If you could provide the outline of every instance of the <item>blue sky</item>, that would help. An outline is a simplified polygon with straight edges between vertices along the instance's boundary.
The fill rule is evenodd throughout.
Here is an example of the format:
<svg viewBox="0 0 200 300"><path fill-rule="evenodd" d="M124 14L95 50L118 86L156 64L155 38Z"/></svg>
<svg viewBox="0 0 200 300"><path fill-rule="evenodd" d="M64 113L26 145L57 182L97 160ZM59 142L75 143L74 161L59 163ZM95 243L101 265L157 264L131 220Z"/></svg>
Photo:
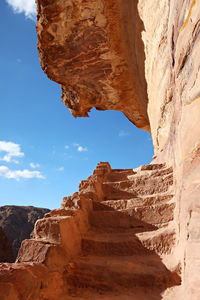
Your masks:
<svg viewBox="0 0 200 300"><path fill-rule="evenodd" d="M109 161L113 168L135 168L142 164L148 163L152 160L153 150L151 136L143 130L138 129L130 123L122 113L114 111L99 112L95 110L91 111L90 118L74 118L60 100L61 92L59 85L49 80L43 72L40 67L37 51L33 0L2 0L0 4L0 33L1 37L0 58L0 88L1 94L0 103L0 205L31 205L52 208L59 208L62 197L77 191L79 182L89 176L99 161Z"/></svg>

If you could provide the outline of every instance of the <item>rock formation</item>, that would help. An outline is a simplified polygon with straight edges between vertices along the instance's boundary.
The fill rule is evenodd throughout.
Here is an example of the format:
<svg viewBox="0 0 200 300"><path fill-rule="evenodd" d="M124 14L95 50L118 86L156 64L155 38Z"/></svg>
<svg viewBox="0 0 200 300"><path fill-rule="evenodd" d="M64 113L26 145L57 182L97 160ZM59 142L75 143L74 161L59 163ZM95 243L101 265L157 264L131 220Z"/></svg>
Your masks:
<svg viewBox="0 0 200 300"><path fill-rule="evenodd" d="M30 234L33 230L35 222L39 219L42 218L45 213L49 212L49 209L39 208L31 206L24 207L22 206L0 206L0 224L1 234L0 234L2 241L0 245L0 253L3 253L0 256L0 262L14 262L16 258L19 249L22 241L30 237Z"/></svg>
<svg viewBox="0 0 200 300"><path fill-rule="evenodd" d="M185 299L190 300L199 299L200 295L200 288L198 284L200 280L200 266L199 262L200 256L200 232L199 221L200 217L199 202L199 194L200 188L199 184L200 162L199 150L200 132L198 124L200 116L199 104L200 64L199 48L200 32L200 2L195 0L186 1L184 0L178 0L174 1L153 1L139 1L139 7L140 15L144 23L145 30L143 34L143 38L145 46L146 60L145 66L149 100L148 111L154 143L156 162L164 161L171 164L174 170L175 184L176 214L177 232L178 238L174 260L179 261L182 269L182 287L181 294L176 299Z"/></svg>
<svg viewBox="0 0 200 300"><path fill-rule="evenodd" d="M38 22L37 26L39 51L42 67L49 77L62 85L62 100L69 107L72 114L76 117L83 116L87 116L90 109L94 107L99 110L104 110L109 109L122 111L131 121L139 127L144 129L149 130L149 123L147 113L147 94L146 83L144 73L144 47L140 36L143 29L143 24L139 17L137 7L137 1L112 0L107 1L97 0L85 1L81 0L51 1L38 0Z"/></svg>
<svg viewBox="0 0 200 300"><path fill-rule="evenodd" d="M33 239L24 242L18 257L18 264L1 266L1 287L13 296L2 299L108 299L125 300L134 298L142 300L178 299L196 300L200 298L200 251L200 212L199 199L200 187L199 183L200 161L200 131L198 125L200 117L199 103L200 65L199 53L200 25L200 2L196 0L137 0L56 0L38 0L38 44L41 64L48 77L62 85L63 100L74 116L87 116L90 109L94 107L101 110L114 109L121 111L138 127L151 131L155 150L154 160L150 166L144 166L139 170L112 170L108 164L101 164L89 179L81 183L79 192L70 197L65 198L62 209L52 212L36 224ZM19 283L19 278L29 276L30 284L26 280L26 294ZM172 169L174 181L172 185Z"/></svg>
<svg viewBox="0 0 200 300"><path fill-rule="evenodd" d="M72 299L119 299L128 300L137 295L138 299L150 300L161 299L161 294L173 297L176 290L180 283L180 273L179 266L172 263L170 257L174 253L177 240L174 213L175 204L173 178L173 171L171 167L167 167L163 164L151 164L134 170L112 169L108 163L99 163L92 176L80 183L79 192L64 198L61 209L54 210L46 214L44 218L37 221L31 239L23 241L18 256L16 264L2 264L0 270L0 280L3 289L9 283L9 294L4 299L15 299L50 300L61 299L65 300ZM21 285L21 281L26 278L25 284Z"/></svg>
<svg viewBox="0 0 200 300"><path fill-rule="evenodd" d="M4 232L2 228L0 226L0 262L12 262L14 261L14 257L12 249L12 246Z"/></svg>

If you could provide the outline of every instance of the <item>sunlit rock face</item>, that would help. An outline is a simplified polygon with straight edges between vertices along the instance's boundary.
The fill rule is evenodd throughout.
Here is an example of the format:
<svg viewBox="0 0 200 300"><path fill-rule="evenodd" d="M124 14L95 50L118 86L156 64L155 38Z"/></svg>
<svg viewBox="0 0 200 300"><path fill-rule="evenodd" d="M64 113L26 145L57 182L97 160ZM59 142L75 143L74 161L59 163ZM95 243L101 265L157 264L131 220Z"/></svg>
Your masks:
<svg viewBox="0 0 200 300"><path fill-rule="evenodd" d="M51 300L62 299L97 300L101 299L128 300L134 298L148 300L162 299L167 300L196 300L200 298L200 207L199 203L200 185L200 132L198 123L200 119L200 71L199 39L200 25L200 2L196 0L122 0L38 0L38 45L42 68L51 79L61 84L63 92L63 101L70 109L74 116L86 116L92 107L102 110L113 109L121 111L137 126L148 130L150 124L155 152L154 163L135 170L112 170L108 163L99 163L92 176L81 182L79 192L64 198L61 209L53 211L36 223L32 239L24 241L17 259L18 263L12 265L2 264L0 274L0 291L6 291L7 299L46 299ZM19 285L23 276L27 277L26 285Z"/></svg>
<svg viewBox="0 0 200 300"><path fill-rule="evenodd" d="M162 161L171 162L174 167L176 187L176 196L177 210L176 214L177 222L177 230L179 237L175 259L180 260L182 268L182 294L178 297L190 300L200 298L200 288L198 282L200 282L200 266L199 262L200 258L200 208L199 204L200 180L200 131L199 127L200 113L200 56L199 52L200 38L200 2L195 0L157 1L149 1L139 0L139 12L144 24L145 29L142 35L145 46L146 61L145 64L145 70L148 87L148 94L149 100L148 111L155 152L157 156L157 161Z"/></svg>
<svg viewBox="0 0 200 300"><path fill-rule="evenodd" d="M111 0L108 1L96 0L85 1L85 0L48 1L38 0L38 22L37 26L38 38L38 45L42 68L51 79L61 84L62 88L62 99L71 112L75 117L88 116L88 112L94 107L99 110L106 110L108 109L122 111L128 118L132 122L137 126L144 129L149 130L149 123L147 113L147 100L146 83L144 73L144 48L141 38L141 33L143 26L138 14L137 5L137 1Z"/></svg>
<svg viewBox="0 0 200 300"><path fill-rule="evenodd" d="M176 227L174 216L175 203L174 192L173 169L165 164L156 164L146 165L136 169L114 169L106 162L101 162L97 166L92 175L80 183L79 191L68 197L64 197L61 208L45 214L44 218L37 221L31 238L23 241L15 264L0 264L0 295L4 295L3 300L45 300L43 299L54 300L60 299L69 300L75 299L80 300L129 300L133 299L151 300L160 299L161 295L166 299L174 299L175 291L180 285L180 271L178 266L172 264L170 258L174 253L177 240Z"/></svg>

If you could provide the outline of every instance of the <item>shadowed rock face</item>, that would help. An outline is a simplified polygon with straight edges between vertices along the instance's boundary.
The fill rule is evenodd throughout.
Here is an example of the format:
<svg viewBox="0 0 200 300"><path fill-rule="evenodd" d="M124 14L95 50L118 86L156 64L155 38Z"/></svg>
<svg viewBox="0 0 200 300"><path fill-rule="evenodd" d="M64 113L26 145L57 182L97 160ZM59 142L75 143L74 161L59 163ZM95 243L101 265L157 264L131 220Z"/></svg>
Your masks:
<svg viewBox="0 0 200 300"><path fill-rule="evenodd" d="M137 127L149 130L149 123L147 113L147 98L146 83L144 73L144 47L141 38L141 32L143 29L143 25L139 17L137 9L137 1L111 0L108 1L96 0L85 1L85 0L48 1L38 0L38 23L37 25L39 53L42 67L49 78L61 84L62 88L62 99L71 112L75 117L88 116L88 112L94 107L99 110L106 110L108 109L122 111Z"/></svg>
<svg viewBox="0 0 200 300"><path fill-rule="evenodd" d="M39 208L31 206L27 207L17 206L0 206L0 228L2 232L1 238L3 243L0 243L0 251L2 254L0 257L0 262L11 262L15 261L18 251L23 240L29 238L32 231L35 223L38 219L42 218L45 213L49 212L49 209Z"/></svg>
<svg viewBox="0 0 200 300"><path fill-rule="evenodd" d="M4 232L2 228L0 226L0 262L12 262L14 261L14 257L12 249L12 246Z"/></svg>

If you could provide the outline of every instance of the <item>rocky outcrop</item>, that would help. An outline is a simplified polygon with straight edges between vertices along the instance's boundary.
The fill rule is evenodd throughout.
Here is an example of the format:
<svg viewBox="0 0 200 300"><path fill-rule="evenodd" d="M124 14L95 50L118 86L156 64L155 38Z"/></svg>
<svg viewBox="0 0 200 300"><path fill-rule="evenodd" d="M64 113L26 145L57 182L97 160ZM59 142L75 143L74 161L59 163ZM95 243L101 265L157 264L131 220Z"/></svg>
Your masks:
<svg viewBox="0 0 200 300"><path fill-rule="evenodd" d="M31 239L23 241L22 246L19 252L16 264L2 264L0 270L0 293L9 285L4 300L12 299L51 300L62 299L97 300L102 299L129 300L137 295L138 299L149 300L161 299L161 295L173 298L175 291L180 284L179 266L175 265L171 258L176 247L177 240L176 225L174 221L174 212L175 204L173 178L173 170L163 164L148 165L134 170L112 169L108 163L99 163L92 176L81 182L79 192L64 198L61 209L54 210L46 214L44 218L37 221ZM20 282L26 278L25 284L22 286Z"/></svg>
<svg viewBox="0 0 200 300"><path fill-rule="evenodd" d="M200 4L197 0L177 0L149 1L145 0L115 1L65 1L68 8L64 9L63 1L56 1L53 6L51 1L40 1L39 3L39 18L38 27L40 56L43 68L50 77L64 86L63 93L63 100L71 108L74 115L85 115L89 108L96 107L102 109L116 109L125 113L134 124L140 128L144 127L144 123L137 122L135 118L129 116L138 115L141 120L141 108L143 114L144 103L139 95L138 78L144 78L137 70L142 70L142 63L137 61L139 56L143 59L143 52L138 44L141 30L145 53L145 76L147 83L148 104L147 109L155 152L155 162L165 162L173 166L175 181L175 198L177 203L175 216L178 234L176 253L173 259L181 265L183 282L181 294L175 298L199 299L200 291L198 286L200 270L199 259L199 203L198 199L199 191L199 179L200 165L199 156L200 134L198 126L199 116L199 104L200 62L199 58ZM107 54L106 58L110 69L105 67L105 60L99 65L95 55L99 56L99 49L105 49ZM102 93L101 84L106 82L105 77L109 80L107 96L102 101ZM121 90L119 105L113 104L113 86L119 86L115 90L118 96ZM115 61L120 57L127 67L127 72ZM138 20L137 5L139 13L144 25L143 30ZM89 99L94 99L91 90L96 90L94 106ZM86 32L94 29L95 34L90 34L91 39L88 39ZM114 72L114 63L118 70L123 70L123 75ZM57 59L52 55L57 44ZM56 34L51 33L56 23ZM91 44L91 40L94 44L97 40L98 48ZM94 73L105 74L97 78ZM87 97L84 93L87 84L88 90ZM126 85L121 80L125 74ZM91 56L83 57L83 52ZM132 101L140 104L132 106ZM117 51L115 51L115 41L117 45ZM71 84L69 76L74 80ZM129 84L130 78L134 85ZM128 108L128 114L123 110ZM131 94L134 89L135 97ZM102 29L104 33L101 41ZM88 84L83 83L85 78ZM144 85L139 86L144 90ZM91 62L91 68L87 62ZM77 83L77 89L73 86ZM93 68L96 64L95 72ZM87 74L92 74L92 78ZM115 85L116 81L120 85Z"/></svg>
<svg viewBox="0 0 200 300"><path fill-rule="evenodd" d="M24 207L22 206L0 206L0 228L1 232L0 237L1 235L0 252L0 262L14 262L16 258L18 251L23 240L29 238L31 233L33 230L35 222L39 219L43 217L45 213L49 212L49 209L39 208L31 206Z"/></svg>
<svg viewBox="0 0 200 300"><path fill-rule="evenodd" d="M134 295L141 299L180 299L195 300L200 298L200 260L199 253L200 237L199 209L200 135L198 124L200 116L199 104L200 62L199 58L200 4L197 0L157 0L153 1L143 0L108 0L70 0L62 1L38 0L38 44L42 67L49 77L62 85L63 101L70 109L74 116L86 116L92 107L102 110L115 109L123 112L136 126L149 130L149 122L153 140L155 152L153 165L143 167L140 174L128 174L132 170L111 171L109 165L99 166L89 181L82 181L79 193L65 199L61 210L55 211L36 224L35 231L35 239L25 242L20 252L19 261L26 261L28 266L30 261L41 262L45 275L37 284L38 298L87 299L131 299L128 294L135 283ZM52 297L48 294L51 288L48 284L50 277L55 275L60 286L52 291ZM173 193L170 189L172 181L169 168L163 167L164 163L172 167L174 180ZM116 253L115 259L105 260L105 256L109 256L110 249ZM142 221L146 232L136 232L134 219L139 220L138 230L143 230ZM15 289L21 298L22 292L15 284L10 286L11 292ZM176 286L178 282L178 273L182 280L181 286ZM128 231L126 226L133 226L132 233ZM141 264L141 254L145 263L146 269ZM119 290L123 291L123 295L114 296ZM144 282L149 283L148 288L143 288ZM140 255L136 255L137 249L141 250ZM144 43L145 59L141 39ZM9 268L20 268L18 264ZM150 179L144 171L151 174ZM30 265L32 275L34 266ZM63 251L67 256L62 259ZM101 232L101 226L106 234ZM133 254L133 244L136 252ZM84 293L79 297L80 291ZM141 274L141 270L147 270ZM145 256L146 250L149 255Z"/></svg>
<svg viewBox="0 0 200 300"><path fill-rule="evenodd" d="M12 262L14 261L14 257L12 249L12 246L4 232L2 228L0 226L0 262Z"/></svg>
<svg viewBox="0 0 200 300"><path fill-rule="evenodd" d="M157 162L165 161L173 165L176 185L175 192L175 196L177 205L176 216L176 221L179 235L176 251L175 259L180 261L182 269L183 286L181 294L176 296L176 300L184 298L188 300L199 299L200 295L200 289L198 283L200 280L200 266L199 262L200 256L200 237L199 220L200 216L199 205L199 196L200 188L199 184L200 162L199 149L200 133L198 124L200 116L199 102L200 66L199 46L200 34L200 2L195 0L165 1L155 1L153 2L140 0L139 10L144 23L145 30L143 34L143 38L145 46L146 60L145 65L149 100L148 111Z"/></svg>
<svg viewBox="0 0 200 300"><path fill-rule="evenodd" d="M48 1L38 0L38 22L37 27L39 52L42 68L51 79L62 85L62 100L69 108L71 112L75 117L88 116L88 112L94 107L99 110L104 110L109 109L121 111L137 126L144 129L149 130L149 123L147 113L147 98L146 83L144 73L144 47L140 37L143 29L143 25L139 17L137 7L137 1L111 0L107 1L97 0L86 1L82 0L53 1Z"/></svg>

